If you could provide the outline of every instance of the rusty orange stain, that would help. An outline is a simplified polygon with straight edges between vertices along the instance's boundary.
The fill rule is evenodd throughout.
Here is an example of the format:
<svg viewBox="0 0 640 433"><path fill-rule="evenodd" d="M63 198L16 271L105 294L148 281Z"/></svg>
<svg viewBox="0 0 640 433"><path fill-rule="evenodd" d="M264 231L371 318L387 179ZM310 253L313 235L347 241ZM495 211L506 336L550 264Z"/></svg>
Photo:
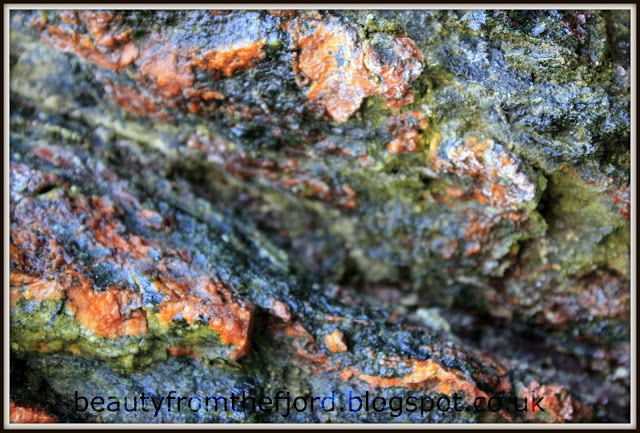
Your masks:
<svg viewBox="0 0 640 433"><path fill-rule="evenodd" d="M423 360L415 359L401 360L411 365L413 369L412 373L399 377L391 377L387 378L366 374L352 367L348 368L353 375L373 386L383 388L396 387L400 387L412 389L429 390L450 396L453 392L462 391L472 400L478 397L483 397L488 398L487 394L478 388L473 379L464 375L465 374L452 371L441 365L432 359ZM388 359L393 365L399 360Z"/></svg>
<svg viewBox="0 0 640 433"><path fill-rule="evenodd" d="M135 258L140 259L144 257L151 249L149 242L134 234L129 234L127 239L119 233L125 228L120 221L115 217L113 205L106 197L95 196L90 198L90 202L93 208L94 212L91 213L91 217L87 224L87 226L93 233L97 241L102 245L109 248L119 250L120 252L129 254Z"/></svg>
<svg viewBox="0 0 640 433"><path fill-rule="evenodd" d="M293 46L297 50L294 54L293 69L299 86L309 86L306 95L308 99L321 105L335 122L345 122L359 108L364 98L377 94L381 95L394 106L401 106L414 100L408 91L409 86L422 72L422 56L418 48L406 36L394 39L394 50L402 60L392 65L384 64L368 43L363 45L353 27L331 17L325 21L317 19L294 19L283 22L282 26L290 34Z"/></svg>
<svg viewBox="0 0 640 433"><path fill-rule="evenodd" d="M25 225L12 228L10 250L12 263L10 293L11 306L15 307L21 299L41 301L48 299L66 299L66 305L74 315L80 326L100 337L115 339L125 335L139 335L147 333L147 312L142 306L142 294L133 287L110 287L103 291L94 286L90 270L67 254L54 236L43 226L41 215L32 220L24 220ZM153 264L158 280L154 283L165 299L158 307L158 311L148 313L157 315L161 324L168 324L180 313L190 324L202 320L213 330L219 334L224 344L233 345L229 357L237 358L249 352L254 306L236 296L212 276L174 278L167 268L165 261L161 260ZM174 250L162 244L131 233L120 219L119 212L108 197L91 196L60 199L59 205L84 219L89 239L109 249L109 254L94 260L123 265L126 261L137 260L152 263L146 256L152 246L160 247L167 256L182 261L187 267L191 262L190 252L182 249ZM160 230L167 224L161 214L149 209L137 209L136 216L140 222ZM32 198L27 197L22 203L36 205ZM47 236L42 241L36 233Z"/></svg>
<svg viewBox="0 0 640 433"><path fill-rule="evenodd" d="M348 348L344 340L344 335L339 329L335 329L331 334L325 336L324 341L325 344L331 353L342 353L347 352Z"/></svg>
<svg viewBox="0 0 640 433"><path fill-rule="evenodd" d="M224 95L214 89L197 87L195 68L207 70L216 78L228 77L254 67L266 57L263 48L266 41L262 39L241 41L201 53L194 47L188 48L178 46L164 35L153 33L141 42L131 41L132 29L122 28L122 20L115 12L63 11L60 15L69 28L63 28L47 23L46 19L34 20L33 25L40 33L42 40L63 50L72 52L87 61L117 72L132 64L136 66L137 70L134 77L137 83L137 89L103 81L103 85L108 86L110 95L116 104L138 116L153 116L165 121L174 121L172 117L165 114L160 107L164 106L195 114L205 111L217 110L208 101L225 99Z"/></svg>
<svg viewBox="0 0 640 433"><path fill-rule="evenodd" d="M234 360L247 354L250 349L250 339L254 316L254 310L252 305L242 302L235 302L231 293L220 283L204 277L196 279L184 279L180 281L173 281L168 275L164 275L155 284L160 291L165 294L165 299L160 305L155 315L161 325L168 326L179 314L189 325L201 320L205 320L210 328L219 334L224 345L234 344L235 348L230 355Z"/></svg>
<svg viewBox="0 0 640 433"><path fill-rule="evenodd" d="M125 335L139 335L147 333L146 313L142 311L133 311L128 315L122 314L119 299L122 295L118 294L119 290L112 287L103 292L95 292L85 277L69 270L70 287L67 287L68 305L75 315L79 323L86 329L101 337L115 339ZM126 296L141 296L137 292L129 292Z"/></svg>
<svg viewBox="0 0 640 433"><path fill-rule="evenodd" d="M240 42L234 43L226 47L206 52L199 58L193 58L192 65L211 72L215 76L219 77L223 76L230 77L238 71L245 71L254 67L265 58L265 54L262 50L265 43L264 38L256 41L245 40Z"/></svg>
<svg viewBox="0 0 640 433"><path fill-rule="evenodd" d="M169 346L168 345L167 350L171 355L176 357L181 356L187 356L192 358L196 360L200 360L200 356L196 354L190 349L182 345L175 345L173 346Z"/></svg>
<svg viewBox="0 0 640 433"><path fill-rule="evenodd" d="M357 44L357 36L354 29L348 26L342 26L332 22L329 26L319 21L306 22L310 27L308 31L303 30L301 21L294 20L285 22L285 28L291 35L293 41L300 53L294 62L295 66L303 76L301 84L309 84L308 98L321 104L335 121L342 122L347 120L359 107L363 99L374 94L376 89L376 84L370 76L364 65L364 54L362 50ZM344 60L344 64L340 65L337 58L339 54Z"/></svg>
<svg viewBox="0 0 640 433"><path fill-rule="evenodd" d="M422 53L412 40L405 36L399 36L392 41L394 51L397 58L393 63L387 63L378 55L374 51L370 41L365 42L363 46L365 55L364 62L368 70L378 76L381 82L375 92L385 97L387 104L395 108L399 108L414 101L414 95L409 89L411 85L421 74L423 67L422 65L423 59Z"/></svg>
<svg viewBox="0 0 640 433"><path fill-rule="evenodd" d="M630 221L630 185L627 183L616 189L614 189L609 193L609 197L619 206L618 211L619 214L628 221Z"/></svg>
<svg viewBox="0 0 640 433"><path fill-rule="evenodd" d="M104 80L103 83L105 90L110 99L117 105L134 115L146 117L155 117L164 121L173 121L171 117L162 112L161 108L150 97L143 95L136 90L130 87L117 84Z"/></svg>
<svg viewBox="0 0 640 433"><path fill-rule="evenodd" d="M421 131L427 128L429 123L428 119L424 118L424 113L420 111L413 111L413 112L390 117L386 122L386 128L391 132L394 137L387 147L390 153L414 153L418 150L420 145Z"/></svg>
<svg viewBox="0 0 640 433"><path fill-rule="evenodd" d="M508 209L534 199L536 189L535 183L526 176L523 172L518 170L518 163L504 150L498 150L492 140L486 139L481 141L476 137L468 137L462 146L449 148L447 152L448 159L441 159L437 154L435 147L431 149L431 163L435 170L471 178L474 186L470 193L471 197L480 204Z"/></svg>
<svg viewBox="0 0 640 433"><path fill-rule="evenodd" d="M140 56L136 59L136 63L141 73L145 74L152 82L158 95L164 99L169 101L179 95L184 88L189 88L194 85L195 79L192 69L192 65L178 50L173 44L158 41L151 44L141 52Z"/></svg>
<svg viewBox="0 0 640 433"><path fill-rule="evenodd" d="M545 421L553 423L561 423L586 421L591 418L591 409L585 404L574 401L566 389L561 386L556 384L542 385L535 380L526 385L520 383L521 392L520 399L527 398L528 410L523 414L531 421ZM535 400L542 398L540 405L544 408L544 412L538 408L534 411L532 401L535 394Z"/></svg>
<svg viewBox="0 0 640 433"><path fill-rule="evenodd" d="M57 418L49 414L41 408L36 406L30 407L18 405L12 400L9 401L9 422L18 424L27 423L56 423L58 422Z"/></svg>
<svg viewBox="0 0 640 433"><path fill-rule="evenodd" d="M21 273L10 272L10 306L14 307L21 298L42 302L45 300L57 300L64 299L65 296L63 287L55 280L45 280L32 276Z"/></svg>
<svg viewBox="0 0 640 433"><path fill-rule="evenodd" d="M46 43L53 45L65 51L73 52L86 60L111 70L118 71L130 64L137 55L137 48L129 42L133 30L121 28L118 22L118 16L112 12L74 11L60 11L62 20L65 24L76 25L85 25L89 34L81 34L70 28L66 29L47 23L44 19L35 21L34 25L41 33L42 40Z"/></svg>

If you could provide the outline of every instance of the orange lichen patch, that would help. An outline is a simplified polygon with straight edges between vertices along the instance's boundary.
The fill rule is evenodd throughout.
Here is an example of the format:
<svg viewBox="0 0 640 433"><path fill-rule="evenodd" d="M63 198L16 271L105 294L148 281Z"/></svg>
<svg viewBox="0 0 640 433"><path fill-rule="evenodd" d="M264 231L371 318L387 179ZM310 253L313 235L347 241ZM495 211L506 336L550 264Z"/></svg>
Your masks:
<svg viewBox="0 0 640 433"><path fill-rule="evenodd" d="M99 336L107 338L117 338L124 335L139 335L147 332L145 312L138 310L142 300L139 294L130 290L118 290L112 287L105 292L94 292L92 281L72 268L71 264L65 262L61 248L53 238L47 243L40 243L35 239L20 235L21 230L16 230L13 234L13 257L19 259L11 264L17 271L12 270L11 279L11 299L14 306L19 296L29 300L62 299L67 298L67 304L76 317L80 325ZM34 269L40 268L43 275L27 275L17 272L18 269ZM49 246L49 254L44 253L45 246ZM105 212L109 212L110 206L105 206ZM43 277L51 272L49 279ZM39 266L37 260L42 260Z"/></svg>
<svg viewBox="0 0 640 433"><path fill-rule="evenodd" d="M292 360L296 365L309 370L314 374L322 374L338 370L337 366L326 353L321 353L312 334L299 322L286 322L274 316L270 316L266 322L266 331L274 338L283 342L282 347L287 352L292 355Z"/></svg>
<svg viewBox="0 0 640 433"><path fill-rule="evenodd" d="M535 184L525 174L518 170L518 163L491 140L478 141L476 137L469 137L461 147L450 147L447 151L447 159L440 159L434 147L431 151L431 161L435 170L451 173L460 176L471 177L475 186L471 193L472 198L482 204L486 204L497 207L508 207L517 206L533 199L535 195Z"/></svg>
<svg viewBox="0 0 640 433"><path fill-rule="evenodd" d="M66 261L61 247L52 238L47 242L40 241L35 233L31 230L14 227L11 231L10 256L10 306L14 308L21 299L40 302L47 300L60 300L65 298L64 287L58 282L53 273L58 271L64 266Z"/></svg>
<svg viewBox="0 0 640 433"><path fill-rule="evenodd" d="M21 217L14 219L11 236L11 279L10 296L13 307L22 299L66 299L66 305L81 326L97 336L114 339L127 335L138 335L147 333L146 311L142 309L142 294L134 287L129 287L127 281L120 280L103 292L95 287L90 267L66 253L49 228L51 219L63 220L88 229L76 232L90 248L98 245L110 249L109 253L93 258L93 263L105 262L118 268L143 269L157 276L158 280L152 285L161 293L163 301L158 307L157 317L162 324L168 324L178 315L190 323L202 321L219 334L223 343L234 346L229 356L237 358L247 353L250 346L250 335L253 324L253 306L235 296L212 276L199 269L191 269L192 257L190 251L182 249L175 250L160 241L143 238L130 232L110 198L96 196L86 197L68 195L65 190L45 204L30 197L24 197L19 204ZM154 210L141 208L133 197L125 196L118 206L127 206L144 226L166 230L172 218L164 218ZM174 265L190 271L185 274L199 277L175 277L170 270ZM162 258L154 261L146 255L152 247L162 250Z"/></svg>
<svg viewBox="0 0 640 433"><path fill-rule="evenodd" d="M382 377L366 374L353 367L349 367L342 371L341 378L346 381L350 380L353 376L375 387L384 388L399 387L448 395L463 392L466 396L465 401L471 405L479 396L488 400L490 396L479 388L477 379L464 373L447 368L434 360L404 359L396 357L390 357L380 361L380 364L396 369L402 364L412 366L412 372L403 376L389 377ZM508 373L504 367L496 371L504 377L494 377L491 381L483 382L498 391L509 392L511 388ZM452 352L448 355L457 355L459 359L464 359L468 362L465 352L457 352L450 348L442 348L446 352ZM494 415L505 421L512 421L513 417L507 412L501 412ZM495 368L495 363L491 361L488 365Z"/></svg>
<svg viewBox="0 0 640 433"><path fill-rule="evenodd" d="M219 108L210 103L215 100L221 100L225 97L214 89L204 88L197 85L193 68L198 67L209 71L216 77L230 76L237 72L252 68L264 58L263 47L266 42L262 39L255 41L242 41L196 55L196 49L181 47L157 33L152 34L145 42L137 44L130 41L132 29L120 29L121 18L114 13L82 11L62 11L62 21L66 24L61 27L47 23L45 19L34 21L33 25L39 30L44 41L64 50L73 52L87 61L118 72L132 63L139 69L136 75L137 90L132 88L103 81L111 99L124 109L138 116L152 116L164 121L174 121L173 116L166 114L161 107L165 106L194 114L202 112L215 111Z"/></svg>
<svg viewBox="0 0 640 433"><path fill-rule="evenodd" d="M112 204L107 198L101 197L92 197L90 201L92 207L94 211L90 220L88 221L87 226L93 233L97 241L102 245L108 248L114 249L121 253L125 253L139 259L144 257L151 249L147 241L136 235L130 234L126 237L120 233L125 233L125 228L115 215L115 211Z"/></svg>
<svg viewBox="0 0 640 433"><path fill-rule="evenodd" d="M93 286L93 281L80 271L84 268L68 256L55 237L48 236L47 241L41 241L31 232L42 229L42 214L35 214L26 227L21 227L22 219L17 222L18 226L12 230L11 258L11 303L13 307L21 299L41 301L49 299L67 299L67 304L82 327L98 335L107 338L117 338L123 335L139 335L147 332L145 313L139 309L141 302L140 295L130 290L118 290L111 288L105 292L95 292ZM86 200L76 199L71 203L60 197L57 204L62 207L66 205L75 212L88 212L95 222L103 218L110 224L115 220L114 209L110 202L96 197L93 201L94 207L90 206ZM102 241L117 248L122 240L107 236ZM139 242L135 241L126 250L143 248ZM95 227L98 232L103 228L101 222L97 222ZM28 206L33 200L24 199L22 204Z"/></svg>
<svg viewBox="0 0 640 433"><path fill-rule="evenodd" d="M180 110L195 113L207 110L216 112L217 108L207 103L211 101L225 99L224 95L213 89L205 88L196 88L196 80L193 71L194 64L198 61L189 58L189 53L154 35L152 39L153 43L148 43L138 56L138 48L131 44L125 45L123 56L130 56L131 61L135 60L140 72L136 77L137 83L136 88L114 83L98 74L108 96L115 104L137 116L152 117L169 122L173 122L174 118L165 112L167 107L176 108Z"/></svg>
<svg viewBox="0 0 640 433"><path fill-rule="evenodd" d="M36 406L32 407L18 405L12 400L9 401L9 423L56 423L58 422L57 418L47 413L41 408Z"/></svg>
<svg viewBox="0 0 640 433"><path fill-rule="evenodd" d="M574 401L565 388L557 384L543 385L534 380L527 385L520 383L520 398L527 398L530 410L523 412L529 420L539 422L563 423L570 422L582 422L589 421L592 416L591 410L587 405ZM531 410L531 399L537 401L542 398L539 404L544 409L544 413L537 406L535 411Z"/></svg>
<svg viewBox="0 0 640 433"><path fill-rule="evenodd" d="M192 65L210 72L219 79L223 76L230 77L238 71L245 71L254 67L266 57L262 50L266 41L261 39L257 41L246 40L236 43L234 43L226 47L206 52L199 59L192 55Z"/></svg>
<svg viewBox="0 0 640 433"><path fill-rule="evenodd" d="M351 26L340 24L333 19L327 24L320 21L308 21L292 20L285 23L286 30L290 32L293 44L300 53L294 61L294 71L297 77L303 76L298 81L299 85L310 85L307 97L323 106L335 121L344 122L359 108L364 98L373 95L376 90L376 84L364 66L364 54L358 43L357 34ZM309 29L303 30L303 25Z"/></svg>
<svg viewBox="0 0 640 433"><path fill-rule="evenodd" d="M111 70L118 71L130 64L137 55L137 47L129 41L133 29L123 29L119 24L119 17L112 12L74 11L67 10L60 12L63 23L67 25L63 27L47 23L45 19L37 20L32 24L41 33L41 37L44 42L55 46L65 51L73 52L86 60ZM81 33L76 30L83 25L89 33Z"/></svg>
<svg viewBox="0 0 640 433"><path fill-rule="evenodd" d="M423 55L412 40L404 36L400 36L392 40L393 61L388 63L387 56L381 56L369 40L364 44L363 49L365 54L364 59L365 65L370 72L376 74L381 82L377 89L377 93L383 96L391 107L399 108L414 101L414 96L409 90L410 85L420 76L423 68Z"/></svg>
<svg viewBox="0 0 640 433"><path fill-rule="evenodd" d="M195 280L185 279L181 281L174 281L168 276L163 276L155 285L161 293L165 293L165 300L159 305L156 317L161 325L168 326L175 318L181 318L190 324L200 321L206 321L209 327L220 335L222 343L226 345L233 344L235 348L230 355L234 360L248 354L250 347L250 339L254 316L254 306L243 301L235 299L231 292L220 283L209 278L200 278Z"/></svg>
<svg viewBox="0 0 640 433"><path fill-rule="evenodd" d="M229 77L238 72L245 71L254 67L266 57L262 49L266 41L262 39L255 41L245 40L199 54L195 48L183 49L157 35L153 35L150 42L142 50L140 54L136 59L136 64L143 75L138 81L143 85L147 85L152 88L157 96L170 106L175 107L181 103L188 109L191 103L197 108L200 101L221 100L225 97L214 89L196 88L196 77L193 68L198 68L208 71L216 78Z"/></svg>
<svg viewBox="0 0 640 433"><path fill-rule="evenodd" d="M630 184L624 184L620 188L614 189L609 193L609 197L619 206L618 213L628 221L630 221Z"/></svg>
<svg viewBox="0 0 640 433"><path fill-rule="evenodd" d="M330 334L325 336L324 342L328 349L333 353L342 353L347 352L348 348L344 340L344 335L340 330L336 329Z"/></svg>
<svg viewBox="0 0 640 433"><path fill-rule="evenodd" d="M34 348L34 351L42 353L48 353L49 351L49 349L46 342L42 341L38 344L38 346Z"/></svg>
<svg viewBox="0 0 640 433"><path fill-rule="evenodd" d="M192 70L192 62L187 59L186 54L173 44L162 40L157 36L153 36L152 41L142 51L140 55L136 60L136 65L139 69L151 82L157 95L161 97L168 102L182 93L183 89L192 88L195 81L195 77Z"/></svg>
<svg viewBox="0 0 640 433"><path fill-rule="evenodd" d="M469 223L465 229L465 236L468 242L465 248L466 255L471 256L482 251L482 245L485 245L489 238L490 231L494 224L494 218L490 215L479 213L473 213Z"/></svg>
<svg viewBox="0 0 640 433"><path fill-rule="evenodd" d="M509 371L502 365L487 357L468 354L451 347L441 346L424 347L430 352L446 359L455 359L470 366L477 372L471 375L455 369L446 367L434 359L407 359L395 356L382 357L379 362L387 371L402 370L403 374L391 374L387 377L376 376L364 373L354 366L342 366L344 361L321 353L312 334L298 322L287 323L271 315L265 323L266 334L282 343L282 348L294 355L293 362L315 374L323 374L339 372L337 376L346 381L356 378L365 382L372 386L382 388L399 387L424 391L430 391L446 395L463 392L466 396L466 400L471 403L478 397L483 397L488 400L490 396L480 388L480 384L498 392L510 393L511 389ZM342 333L338 331L324 337L325 344L331 353L340 353L347 350ZM378 356L372 349L364 349L364 355L370 359ZM497 415L509 421L510 417L507 412Z"/></svg>
<svg viewBox="0 0 640 433"><path fill-rule="evenodd" d="M448 197L456 199L459 199L463 197L464 193L464 191L460 188L451 186L447 186L446 188L445 186L445 193Z"/></svg>
<svg viewBox="0 0 640 433"><path fill-rule="evenodd" d="M35 257L37 253L40 253L44 247L44 243L39 240L37 234L32 231L19 228L12 228L10 232L11 237L10 250L10 258L11 270L19 274L19 270L23 270L31 265L31 259ZM16 284L22 284L23 280L16 280Z"/></svg>
<svg viewBox="0 0 640 433"><path fill-rule="evenodd" d="M172 346L167 346L167 351L173 356L187 356L192 358L196 360L200 360L200 356L196 354L194 354L192 350L182 345L176 345Z"/></svg>
<svg viewBox="0 0 640 433"><path fill-rule="evenodd" d="M10 306L14 307L20 299L31 300L41 302L48 300L60 300L65 298L63 287L55 280L43 280L36 277L20 273L10 272Z"/></svg>
<svg viewBox="0 0 640 433"><path fill-rule="evenodd" d="M364 50L355 29L331 17L327 20L301 19L296 18L283 22L283 28L291 34L292 47L297 51L294 55L293 69L298 85L309 86L306 97L324 108L334 121L345 122L360 106L364 99L377 93L401 106L405 101L407 89L422 71L422 57L415 45L405 37L397 38L394 43L398 61L391 64L383 64L370 45L365 44Z"/></svg>
<svg viewBox="0 0 640 433"><path fill-rule="evenodd" d="M410 113L393 116L386 121L386 127L392 133L394 138L388 145L389 152L394 153L414 153L419 149L421 136L420 131L428 128L428 119L424 119L424 113L419 111L414 111Z"/></svg>
<svg viewBox="0 0 640 433"><path fill-rule="evenodd" d="M118 72L132 63L139 69L134 77L137 82L137 90L132 88L103 81L111 98L116 104L138 116L153 116L165 121L174 121L173 117L161 110L165 106L194 114L206 111L214 111L219 108L210 104L215 100L221 100L225 97L216 90L199 86L193 68L200 68L208 71L216 78L228 77L256 66L265 56L263 49L266 41L262 39L241 41L201 53L195 47L183 47L161 34L153 33L142 42L131 42L132 29L121 29L121 17L114 13L83 11L62 11L61 15L64 25L58 26L48 23L45 18L33 22L34 27L40 32L42 40L63 50L73 52L87 61Z"/></svg>
<svg viewBox="0 0 640 433"><path fill-rule="evenodd" d="M220 108L213 102L224 100L225 96L215 89L204 87L198 85L194 68L198 68L209 71L216 78L231 76L237 72L248 70L258 64L265 56L262 51L265 41L261 39L257 41L243 41L200 54L195 48L185 49L157 34L153 34L148 42L140 48L140 54L136 53L134 60L140 72L136 77L138 90L126 87L116 86L108 82L102 84L111 87L110 92L114 102L136 115L157 117L162 120L173 121L173 118L163 112L162 107L169 107L194 114L204 112L217 112ZM228 105L227 109L234 113L237 107Z"/></svg>
<svg viewBox="0 0 640 433"><path fill-rule="evenodd" d="M390 359L387 361L391 367L397 366L400 361L406 364L411 365L413 369L412 373L399 377L383 377L375 376L363 373L353 367L349 367L350 372L360 379L368 383L373 386L382 388L399 387L421 390L428 390L447 395L451 395L454 392L464 392L470 401L478 397L484 397L488 399L487 394L478 388L478 386L474 380L463 373L450 370L435 361L431 359L426 360L410 359L406 360Z"/></svg>
<svg viewBox="0 0 640 433"><path fill-rule="evenodd" d="M219 92L214 90L204 90L201 96L203 100L208 101L213 99L218 100L224 100L225 96Z"/></svg>
<svg viewBox="0 0 640 433"><path fill-rule="evenodd" d="M305 337L305 343L310 343L314 342L314 340L310 333L306 329L303 325L298 322L294 322L294 323L286 327L284 332L287 336L294 337Z"/></svg>
<svg viewBox="0 0 640 433"><path fill-rule="evenodd" d="M526 216L522 211L509 211L498 214L491 214L479 211L468 211L469 217L468 223L464 227L464 234L467 242L465 248L465 254L469 257L482 252L482 246L487 244L489 240L491 232L495 226L504 220L509 220L518 225Z"/></svg>
<svg viewBox="0 0 640 433"><path fill-rule="evenodd" d="M139 335L147 333L146 312L138 310L123 314L129 308L129 304L120 304L125 299L131 299L130 303L135 302L138 306L141 302L139 293L131 292L121 295L119 290L112 288L103 292L95 292L85 277L78 274L68 276L69 287L67 293L69 299L68 305L75 315L79 323L86 329L101 337L115 339L125 335ZM137 302L132 300L137 298Z"/></svg>
<svg viewBox="0 0 640 433"><path fill-rule="evenodd" d="M343 381L347 382L348 381L352 378L354 373L349 369L346 369L341 372L340 377Z"/></svg>
<svg viewBox="0 0 640 433"><path fill-rule="evenodd" d="M137 58L139 52L137 46L132 43L127 43L123 48L120 57L119 65L121 68L130 64Z"/></svg>
<svg viewBox="0 0 640 433"><path fill-rule="evenodd" d="M141 94L133 88L105 81L103 84L106 92L110 99L117 105L135 115L147 117L154 117L164 121L170 121L173 119L161 111L161 108L148 97Z"/></svg>

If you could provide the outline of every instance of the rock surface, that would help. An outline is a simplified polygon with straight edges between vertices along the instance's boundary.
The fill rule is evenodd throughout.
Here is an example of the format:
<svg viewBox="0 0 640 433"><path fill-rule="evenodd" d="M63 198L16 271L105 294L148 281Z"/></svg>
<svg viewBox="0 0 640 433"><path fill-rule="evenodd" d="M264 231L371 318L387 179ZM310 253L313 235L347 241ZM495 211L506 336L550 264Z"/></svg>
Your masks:
<svg viewBox="0 0 640 433"><path fill-rule="evenodd" d="M564 422L629 420L630 194L629 12L620 11L199 11L18 11L11 14L11 328L13 401L35 402L60 421L141 422L363 422ZM248 393L261 398L279 389L306 396L373 392L386 398L459 393L469 405L477 397L545 395L548 412L477 411L413 413L308 411L284 417L274 412L145 412L73 411L75 390L84 395L161 395L173 389L177 395Z"/></svg>

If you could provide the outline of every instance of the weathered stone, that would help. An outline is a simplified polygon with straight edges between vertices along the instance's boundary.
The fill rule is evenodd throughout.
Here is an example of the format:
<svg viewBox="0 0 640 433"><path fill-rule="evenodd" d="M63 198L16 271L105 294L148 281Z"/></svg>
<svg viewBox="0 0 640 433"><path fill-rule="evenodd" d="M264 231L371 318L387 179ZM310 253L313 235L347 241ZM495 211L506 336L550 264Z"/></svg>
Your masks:
<svg viewBox="0 0 640 433"><path fill-rule="evenodd" d="M616 11L199 11L19 11L11 15L11 314L13 355L26 369L22 381L47 388L45 396L31 395L27 385L14 392L49 409L47 398L66 398L92 364L97 367L82 388L105 387L121 394L150 381L162 389L154 375L170 375L176 391L193 392L222 378L219 390L246 389L258 394L293 383L304 393L370 388L389 396L424 390L433 394L464 393L467 398L537 392L553 402L544 418L510 412L429 414L428 421L559 421L628 420L630 276L629 14ZM579 359L578 370L498 347L522 330L548 350ZM162 413L164 421L273 421L278 414L230 415ZM488 316L488 341L459 340L454 334L468 335L461 324ZM306 414L288 421L362 421L364 414ZM86 414L88 420L153 421L148 415ZM453 330L437 325L443 319L419 313L440 306ZM67 408L50 409L60 420L81 420ZM582 382L598 387L597 397L575 384ZM375 414L373 421L397 420L388 413ZM476 345L495 351L488 359ZM193 374L203 384L189 385ZM498 330L509 326L509 338Z"/></svg>

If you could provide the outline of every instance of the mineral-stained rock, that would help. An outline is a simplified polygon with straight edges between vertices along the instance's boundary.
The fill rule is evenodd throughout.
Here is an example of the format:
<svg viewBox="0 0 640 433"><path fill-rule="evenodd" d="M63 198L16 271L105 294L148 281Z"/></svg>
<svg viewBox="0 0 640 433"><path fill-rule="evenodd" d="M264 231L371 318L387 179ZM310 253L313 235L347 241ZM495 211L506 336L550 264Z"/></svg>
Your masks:
<svg viewBox="0 0 640 433"><path fill-rule="evenodd" d="M503 365L473 350L451 344L452 337L428 326L416 327L393 322L386 312L353 307L332 296L332 287L297 274L296 265L271 258L262 245L234 220L215 212L207 203L194 197L187 186L164 181L133 157L124 168L111 155L140 148L130 142L105 143L96 135L91 153L73 144L43 144L48 135L34 136L17 123L12 144L11 320L13 353L31 366L30 381L41 380L67 404L51 408L62 420L84 419L74 411L76 378L84 380L81 396L93 389L101 393L125 393L125 382L137 389L165 366L175 365L170 357L188 358L190 365L175 380L176 388L197 369L212 379L222 371L237 371L216 393L253 383L253 392L263 396L268 388L294 386L283 377L274 378L272 374L289 370L302 383L310 383L310 396L330 390L361 392L377 390L385 395L409 396L410 392L425 392L431 395L459 393L463 402L471 406L478 397L515 396L512 379ZM513 413L465 414L460 420L515 420ZM120 413L102 414L96 411L85 414L89 419L133 421ZM79 373L89 365L99 365L103 372L87 377ZM208 414L183 419L190 421L227 419ZM326 420L356 420L350 416L326 415ZM249 420L272 420L269 415L257 414ZM313 420L313 414L300 414L298 420ZM85 128L77 132L92 135Z"/></svg>
<svg viewBox="0 0 640 433"><path fill-rule="evenodd" d="M422 71L422 53L409 38L401 37L392 38L383 34L379 35L380 41L373 40L362 43L358 38L356 30L348 24L340 22L333 17L324 20L320 15L319 19L297 18L284 22L284 27L290 34L293 49L298 52L294 59L293 67L298 85L310 87L305 96L324 107L333 120L340 122L348 120L354 112L358 110L364 98L377 94L384 96L391 105L401 106L413 100L413 96L407 93L410 86Z"/></svg>
<svg viewBox="0 0 640 433"><path fill-rule="evenodd" d="M10 288L13 400L35 402L62 421L533 421L628 420L630 275L629 13L617 11L126 11L18 11L11 14L11 202ZM278 413L220 412L121 412L74 411L74 393L124 395L175 390L178 395L245 392L259 397L286 387L292 394L309 395L371 391L385 397L460 393L467 405L477 397L543 395L549 400L549 412L532 414L511 411L402 413L306 411L284 418ZM543 352L573 359L572 364L543 359ZM463 324L482 322L482 339ZM545 350L526 349L529 339Z"/></svg>
<svg viewBox="0 0 640 433"><path fill-rule="evenodd" d="M25 406L17 405L12 399L9 403L9 407L10 423L53 423L57 422L56 418L48 414L40 408L36 407Z"/></svg>
<svg viewBox="0 0 640 433"><path fill-rule="evenodd" d="M11 174L17 188L25 184L20 179L46 178L47 182L30 191L40 193L40 199L21 194L30 190L14 189L12 213L14 220L11 236L11 300L14 335L23 350L33 350L35 345L47 353L55 348L73 345L75 353L98 353L102 356L124 356L126 363L143 362L147 355L153 359L158 356L155 352L164 350L163 344L170 345L172 333L189 334L188 340L200 350L212 350L219 356L223 354L215 348L215 341L234 347L226 356L237 358L247 352L253 319L253 305L237 298L212 275L191 268L191 258L186 252L169 249L162 243L131 233L117 216L114 204L108 196L94 195L87 197L66 187L63 181L54 175L50 176L21 164L15 164ZM120 204L135 212L138 224L143 225L156 216L160 221L153 228L163 233L170 229L165 218L153 210L145 209L129 197L130 201ZM55 155L72 158L71 154L53 146L36 147L33 152L41 162L55 160ZM39 303L42 312L40 321L34 320L39 314L32 310L31 302ZM170 338L158 346L155 336L158 332ZM111 279L110 275L127 273L125 281ZM53 163L71 168L73 163L67 160ZM56 225L64 225L60 233L50 232ZM77 250L79 244L87 249L84 253ZM146 288L136 291L130 284ZM47 195L41 195L41 188L48 189ZM186 322L174 326L173 321Z"/></svg>

